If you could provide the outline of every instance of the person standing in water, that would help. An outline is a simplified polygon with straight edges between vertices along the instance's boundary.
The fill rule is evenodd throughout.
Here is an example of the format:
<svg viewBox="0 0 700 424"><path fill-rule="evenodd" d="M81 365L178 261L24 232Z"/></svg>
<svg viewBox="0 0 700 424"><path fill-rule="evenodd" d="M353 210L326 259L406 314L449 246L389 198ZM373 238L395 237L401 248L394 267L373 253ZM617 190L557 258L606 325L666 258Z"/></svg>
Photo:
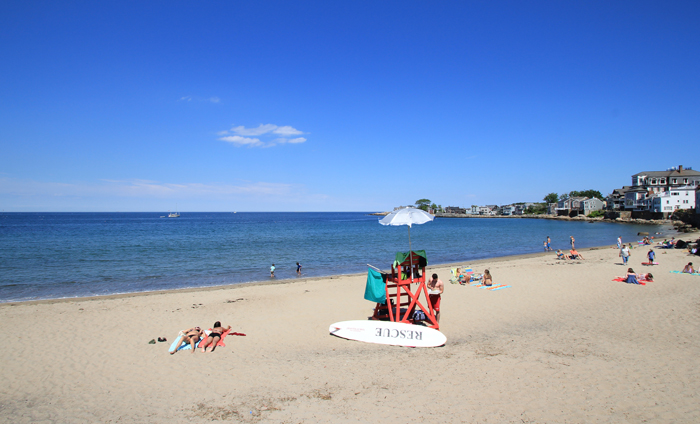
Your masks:
<svg viewBox="0 0 700 424"><path fill-rule="evenodd" d="M275 277L274 271L275 273L275 267L274 262L270 268L270 277Z"/></svg>
<svg viewBox="0 0 700 424"><path fill-rule="evenodd" d="M298 262L296 262L297 269L297 273L300 277L301 273L302 265Z"/></svg>
<svg viewBox="0 0 700 424"><path fill-rule="evenodd" d="M553 251L553 249L551 247L551 241L550 236L547 236L546 247L548 251Z"/></svg>

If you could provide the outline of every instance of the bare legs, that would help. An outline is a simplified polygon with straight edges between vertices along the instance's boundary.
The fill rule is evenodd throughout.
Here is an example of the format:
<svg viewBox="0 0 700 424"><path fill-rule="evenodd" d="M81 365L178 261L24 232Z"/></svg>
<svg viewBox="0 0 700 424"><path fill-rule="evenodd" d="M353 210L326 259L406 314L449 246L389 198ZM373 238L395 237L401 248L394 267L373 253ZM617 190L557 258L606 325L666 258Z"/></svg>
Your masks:
<svg viewBox="0 0 700 424"><path fill-rule="evenodd" d="M176 347L174 350L169 352L171 355L177 352L183 344L189 342L190 344L192 349L192 353L194 353L195 348L196 344L199 339L193 336L191 337L184 335L180 337L175 345Z"/></svg>
<svg viewBox="0 0 700 424"><path fill-rule="evenodd" d="M206 352L206 348L210 345L212 346L211 352L214 352L215 348L216 348L217 344L221 338L218 335L213 337L212 336L208 336L202 343L202 352Z"/></svg>

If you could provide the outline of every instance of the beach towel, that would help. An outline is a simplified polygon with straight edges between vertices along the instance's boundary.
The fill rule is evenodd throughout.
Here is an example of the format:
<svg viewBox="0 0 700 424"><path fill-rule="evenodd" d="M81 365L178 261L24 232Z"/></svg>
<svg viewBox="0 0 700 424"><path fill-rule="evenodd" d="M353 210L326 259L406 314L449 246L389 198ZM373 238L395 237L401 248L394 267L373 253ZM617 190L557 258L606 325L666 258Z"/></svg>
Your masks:
<svg viewBox="0 0 700 424"><path fill-rule="evenodd" d="M684 273L681 271L671 270L670 273L679 274L691 275L696 276L700 276L700 273L696 272L697 273Z"/></svg>
<svg viewBox="0 0 700 424"><path fill-rule="evenodd" d="M232 331L229 329L223 332L220 339L215 346L220 347L225 347L224 338ZM204 332L208 335L205 337L205 341L207 336L213 331L210 327L210 329ZM206 345L202 344L201 346L198 345L197 347L207 347L210 345Z"/></svg>
<svg viewBox="0 0 700 424"><path fill-rule="evenodd" d="M368 272L364 297L367 300L378 303L386 303L386 275L378 271L368 267Z"/></svg>
<svg viewBox="0 0 700 424"><path fill-rule="evenodd" d="M503 289L509 288L512 286L506 285L502 286L492 287L487 290L491 291L495 291Z"/></svg>
<svg viewBox="0 0 700 424"><path fill-rule="evenodd" d="M485 289L490 291L503 289L508 288L512 287L511 286L503 284L497 285L487 286L481 283L475 283L470 285L478 288Z"/></svg>
<svg viewBox="0 0 700 424"><path fill-rule="evenodd" d="M486 286L484 285L478 288L485 289L491 291L504 288L511 287L504 284L502 284L498 285Z"/></svg>
<svg viewBox="0 0 700 424"><path fill-rule="evenodd" d="M627 280L623 277L618 277L614 279L611 281L620 282L627 282ZM638 280L638 282L643 285L647 285L644 283L649 282L653 282L653 281L645 279Z"/></svg>
<svg viewBox="0 0 700 424"><path fill-rule="evenodd" d="M178 334L174 341L171 345L169 349L169 352L173 352L176 347L176 345L180 339L181 335L179 332ZM186 344L180 347L177 351L186 350L190 350L192 349L190 344L186 342ZM199 347L199 345L202 340L202 339L195 344L195 348ZM208 334L206 331L204 332Z"/></svg>

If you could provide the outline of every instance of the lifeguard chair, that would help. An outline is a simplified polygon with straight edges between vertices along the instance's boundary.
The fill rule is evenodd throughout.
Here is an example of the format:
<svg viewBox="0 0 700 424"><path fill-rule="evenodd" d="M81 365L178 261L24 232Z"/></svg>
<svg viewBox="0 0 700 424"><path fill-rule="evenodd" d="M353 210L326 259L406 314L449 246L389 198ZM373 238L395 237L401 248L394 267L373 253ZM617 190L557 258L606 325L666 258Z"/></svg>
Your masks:
<svg viewBox="0 0 700 424"><path fill-rule="evenodd" d="M426 283L425 268L427 264L427 258L424 250L406 252L398 252L394 262L391 267L391 273L379 273L370 269L369 271L365 298L377 302L372 319L415 324L418 320L426 322L430 328L439 329L439 325L429 298ZM379 285L383 282L384 288L384 301L379 295ZM370 284L374 285L375 296L367 294L372 290ZM374 277L374 282L369 281ZM418 285L412 287L413 283Z"/></svg>

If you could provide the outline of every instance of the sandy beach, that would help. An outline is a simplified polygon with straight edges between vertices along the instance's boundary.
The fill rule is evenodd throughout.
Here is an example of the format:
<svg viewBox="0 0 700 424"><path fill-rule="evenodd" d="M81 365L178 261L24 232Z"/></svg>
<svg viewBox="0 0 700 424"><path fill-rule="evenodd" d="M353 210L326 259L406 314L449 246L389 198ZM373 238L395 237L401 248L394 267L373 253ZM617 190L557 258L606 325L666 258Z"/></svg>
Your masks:
<svg viewBox="0 0 700 424"><path fill-rule="evenodd" d="M213 421L293 423L360 422L555 423L700 422L700 276L672 274L690 261L700 266L700 261L683 250L656 250L659 266L645 267L647 247L633 249L630 265L638 272L653 272L656 281L640 286L610 281L626 272L616 248L606 247L581 250L586 260L559 262L552 253L469 262L479 272L489 267L496 283L513 286L499 291L449 284L449 266L429 266L428 273L436 272L447 285L442 300L441 331L447 336L447 345L437 348L409 348L353 342L328 335L330 323L368 318L374 305L363 298L366 275L284 281L277 284L238 285L220 288L0 305L0 318L12 342L0 354L3 384L0 390L0 421L9 423L90 422L208 422ZM217 320L246 336L231 336L213 353L183 351L170 356L167 349L179 331L196 325L208 328ZM168 343L147 343L159 337L168 337ZM681 237L687 241L699 237L697 233Z"/></svg>

